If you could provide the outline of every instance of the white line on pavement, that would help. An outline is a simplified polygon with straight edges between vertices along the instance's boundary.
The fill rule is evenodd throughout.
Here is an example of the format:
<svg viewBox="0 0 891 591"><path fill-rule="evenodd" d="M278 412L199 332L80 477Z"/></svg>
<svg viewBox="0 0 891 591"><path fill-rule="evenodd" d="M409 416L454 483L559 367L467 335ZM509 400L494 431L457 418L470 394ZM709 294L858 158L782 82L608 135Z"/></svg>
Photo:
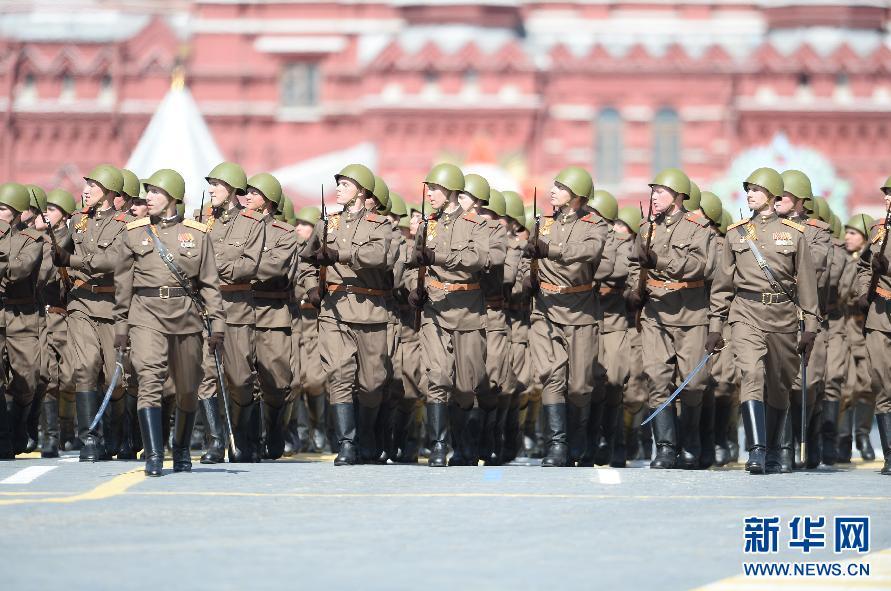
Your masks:
<svg viewBox="0 0 891 591"><path fill-rule="evenodd" d="M596 469L597 476L599 484L606 484L615 485L621 483L621 477L618 470L609 468Z"/></svg>
<svg viewBox="0 0 891 591"><path fill-rule="evenodd" d="M31 466L21 470L1 481L0 484L28 484L43 475L57 468L59 466Z"/></svg>
<svg viewBox="0 0 891 591"><path fill-rule="evenodd" d="M65 458L60 458L58 461L61 463L72 463L79 462L79 457L67 457Z"/></svg>

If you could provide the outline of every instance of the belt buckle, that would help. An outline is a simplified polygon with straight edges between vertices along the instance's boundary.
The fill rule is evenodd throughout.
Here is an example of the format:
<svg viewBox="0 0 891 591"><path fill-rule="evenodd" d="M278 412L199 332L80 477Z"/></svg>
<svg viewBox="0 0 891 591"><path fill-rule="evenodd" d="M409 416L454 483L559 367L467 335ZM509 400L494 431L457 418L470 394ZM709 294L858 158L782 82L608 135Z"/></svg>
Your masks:
<svg viewBox="0 0 891 591"><path fill-rule="evenodd" d="M761 296L761 303L764 305L768 305L772 304L772 295L774 294L768 293L762 293Z"/></svg>
<svg viewBox="0 0 891 591"><path fill-rule="evenodd" d="M162 299L169 299L170 297L170 288L167 286L163 286L159 287L159 297Z"/></svg>

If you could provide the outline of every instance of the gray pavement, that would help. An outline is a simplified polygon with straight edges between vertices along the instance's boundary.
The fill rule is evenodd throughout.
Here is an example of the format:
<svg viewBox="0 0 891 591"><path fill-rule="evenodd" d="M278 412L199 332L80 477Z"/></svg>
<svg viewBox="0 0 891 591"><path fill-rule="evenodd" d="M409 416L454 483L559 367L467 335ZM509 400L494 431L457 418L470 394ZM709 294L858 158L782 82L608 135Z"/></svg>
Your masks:
<svg viewBox="0 0 891 591"><path fill-rule="evenodd" d="M690 589L741 573L744 517L778 515L786 522L796 515L871 515L873 551L891 548L891 479L878 475L879 463L788 475L751 477L739 468L699 472L651 471L638 461L626 469L542 469L536 466L430 469L423 465L334 467L329 461L285 461L248 465L196 466L191 474L172 474L168 468L161 479L140 477L141 462L76 463L70 456L61 460L27 459L0 463L0 556L4 557L3 589L328 589L655 589ZM772 559L802 560L801 553L784 550ZM831 550L814 552L808 560L835 560Z"/></svg>

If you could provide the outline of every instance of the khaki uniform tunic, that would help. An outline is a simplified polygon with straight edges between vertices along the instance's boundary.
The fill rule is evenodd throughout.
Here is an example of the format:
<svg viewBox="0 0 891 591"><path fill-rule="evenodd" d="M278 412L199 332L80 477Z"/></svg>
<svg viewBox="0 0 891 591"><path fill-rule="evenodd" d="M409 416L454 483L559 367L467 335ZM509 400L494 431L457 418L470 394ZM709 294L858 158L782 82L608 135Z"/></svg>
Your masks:
<svg viewBox="0 0 891 591"><path fill-rule="evenodd" d="M870 368L872 387L876 394L876 414L891 412L891 275L885 274L879 278L878 289L865 319L866 345ZM871 228L868 251L859 261L858 272L858 291L861 295L867 293L872 274L870 263L872 255L880 249L885 235L884 220L875 223ZM891 240L885 247L883 254L891 260Z"/></svg>
<svg viewBox="0 0 891 591"><path fill-rule="evenodd" d="M8 263L5 275L0 282L0 292L3 296L6 333L6 350L9 361L10 378L8 392L18 406L26 406L31 404L36 394L40 375L42 354L39 344L41 317L39 311L36 290L43 250L41 233L31 228L17 229L13 227L10 232Z"/></svg>

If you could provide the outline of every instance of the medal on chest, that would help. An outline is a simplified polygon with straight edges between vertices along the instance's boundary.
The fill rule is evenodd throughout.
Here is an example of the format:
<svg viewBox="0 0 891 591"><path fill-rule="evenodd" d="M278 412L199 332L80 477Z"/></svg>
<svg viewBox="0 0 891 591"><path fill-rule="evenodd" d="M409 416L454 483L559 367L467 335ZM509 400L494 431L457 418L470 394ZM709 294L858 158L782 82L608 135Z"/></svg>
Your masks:
<svg viewBox="0 0 891 591"><path fill-rule="evenodd" d="M540 229L540 235L548 235L551 233L552 227L554 223L554 218L547 218L544 224Z"/></svg>
<svg viewBox="0 0 891 591"><path fill-rule="evenodd" d="M772 238L776 245L781 246L789 246L793 245L792 235L787 232L774 232Z"/></svg>
<svg viewBox="0 0 891 591"><path fill-rule="evenodd" d="M432 220L428 222L427 231L427 241L429 242L436 238L438 225L437 220Z"/></svg>
<svg viewBox="0 0 891 591"><path fill-rule="evenodd" d="M329 218L329 230L338 230L340 227L340 215L334 215Z"/></svg>
<svg viewBox="0 0 891 591"><path fill-rule="evenodd" d="M89 220L88 216L82 216L79 221L75 225L75 231L81 233L85 230L88 224Z"/></svg>
<svg viewBox="0 0 891 591"><path fill-rule="evenodd" d="M193 234L186 232L179 234L178 238L181 247L186 248L193 248L195 245Z"/></svg>
<svg viewBox="0 0 891 591"><path fill-rule="evenodd" d="M878 229L876 236L874 237L872 242L874 243L878 243L884 240L885 235L886 231L884 227L885 226L880 226Z"/></svg>

